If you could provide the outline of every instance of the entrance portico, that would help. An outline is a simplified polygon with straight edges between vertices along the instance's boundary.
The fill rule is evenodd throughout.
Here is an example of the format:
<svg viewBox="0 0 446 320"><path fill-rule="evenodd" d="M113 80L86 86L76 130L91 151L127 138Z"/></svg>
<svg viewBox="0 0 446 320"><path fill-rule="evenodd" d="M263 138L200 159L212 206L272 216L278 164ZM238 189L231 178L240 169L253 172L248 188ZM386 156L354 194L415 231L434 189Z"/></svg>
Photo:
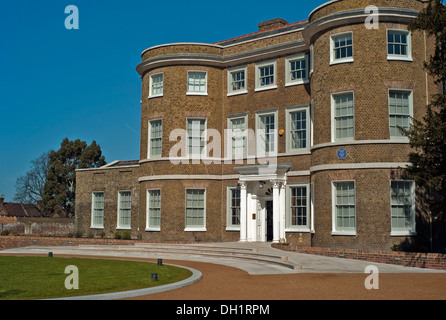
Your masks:
<svg viewBox="0 0 446 320"><path fill-rule="evenodd" d="M283 164L258 165L234 168L240 174L239 183L241 189L240 196L240 242L253 242L257 241L264 242L268 241L277 242L281 239L285 239L285 190L287 178L286 174L290 169L292 165L288 163Z"/></svg>

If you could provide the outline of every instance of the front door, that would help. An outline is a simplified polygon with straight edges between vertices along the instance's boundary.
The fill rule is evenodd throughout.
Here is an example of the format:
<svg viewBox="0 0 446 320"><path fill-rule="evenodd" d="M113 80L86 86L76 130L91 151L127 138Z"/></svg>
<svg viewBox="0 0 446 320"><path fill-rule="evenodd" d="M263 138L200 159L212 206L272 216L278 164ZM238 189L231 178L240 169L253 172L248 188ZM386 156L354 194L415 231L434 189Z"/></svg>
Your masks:
<svg viewBox="0 0 446 320"><path fill-rule="evenodd" d="M273 239L273 201L266 201L266 227L267 225L266 232L266 237L268 242L272 241Z"/></svg>

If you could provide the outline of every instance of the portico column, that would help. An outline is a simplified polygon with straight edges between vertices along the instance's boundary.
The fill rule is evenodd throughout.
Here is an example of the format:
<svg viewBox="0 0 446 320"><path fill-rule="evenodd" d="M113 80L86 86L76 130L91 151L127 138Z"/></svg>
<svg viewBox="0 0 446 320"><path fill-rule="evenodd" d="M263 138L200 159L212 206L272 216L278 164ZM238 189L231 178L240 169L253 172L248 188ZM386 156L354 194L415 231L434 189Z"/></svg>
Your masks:
<svg viewBox="0 0 446 320"><path fill-rule="evenodd" d="M243 181L242 180L239 184L241 189L240 196L240 241L242 242L246 242L247 240L247 182Z"/></svg>
<svg viewBox="0 0 446 320"><path fill-rule="evenodd" d="M285 229L286 225L285 221L286 217L285 208L286 210L286 201L285 197L286 187L286 181L281 182L280 193L280 232L279 239L285 239L286 237Z"/></svg>
<svg viewBox="0 0 446 320"><path fill-rule="evenodd" d="M280 230L280 181L278 180L272 180L273 194L273 243L275 243L279 242Z"/></svg>

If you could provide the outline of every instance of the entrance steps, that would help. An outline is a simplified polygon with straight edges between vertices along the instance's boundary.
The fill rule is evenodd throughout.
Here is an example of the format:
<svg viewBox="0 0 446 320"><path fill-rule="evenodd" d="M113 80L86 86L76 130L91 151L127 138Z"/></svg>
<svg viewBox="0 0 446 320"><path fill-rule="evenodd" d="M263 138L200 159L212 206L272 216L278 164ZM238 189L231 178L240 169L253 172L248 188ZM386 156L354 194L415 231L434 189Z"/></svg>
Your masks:
<svg viewBox="0 0 446 320"><path fill-rule="evenodd" d="M114 255L130 255L135 254L139 256L177 260L188 260L217 262L231 261L236 264L249 263L261 264L265 266L272 266L285 268L293 270L302 270L300 266L288 260L288 256L275 254L271 254L271 252L261 252L271 250L263 250L264 246L240 245L239 243L223 244L176 244L154 243L136 243L129 245L80 245L75 248L77 253L86 253L91 252Z"/></svg>

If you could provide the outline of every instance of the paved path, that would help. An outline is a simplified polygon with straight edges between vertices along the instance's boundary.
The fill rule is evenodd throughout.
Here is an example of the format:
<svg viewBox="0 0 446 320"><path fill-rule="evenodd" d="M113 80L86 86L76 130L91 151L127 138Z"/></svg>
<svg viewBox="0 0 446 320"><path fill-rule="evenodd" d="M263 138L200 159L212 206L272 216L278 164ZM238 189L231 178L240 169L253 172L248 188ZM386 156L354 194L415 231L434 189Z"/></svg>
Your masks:
<svg viewBox="0 0 446 320"><path fill-rule="evenodd" d="M191 285L170 291L160 293L131 297L129 299L154 300L278 300L345 299L349 300L364 299L435 299L446 300L446 272L442 271L372 263L368 262L318 256L281 251L263 243L217 243L192 245L204 249L209 247L236 248L255 251L261 255L287 256L289 263L301 266L302 270L295 270L276 264L262 261L210 256L199 254L185 254L144 251L139 252L129 248L113 248L106 246L85 248L67 247L32 247L0 251L0 255L27 254L47 255L50 250L54 255L85 256L94 256L155 261L160 257L166 263L189 267L199 271L202 275L201 280ZM364 274L365 267L373 264L379 268L379 290L366 290L365 285L366 278L371 274ZM126 298L122 296L114 299Z"/></svg>

